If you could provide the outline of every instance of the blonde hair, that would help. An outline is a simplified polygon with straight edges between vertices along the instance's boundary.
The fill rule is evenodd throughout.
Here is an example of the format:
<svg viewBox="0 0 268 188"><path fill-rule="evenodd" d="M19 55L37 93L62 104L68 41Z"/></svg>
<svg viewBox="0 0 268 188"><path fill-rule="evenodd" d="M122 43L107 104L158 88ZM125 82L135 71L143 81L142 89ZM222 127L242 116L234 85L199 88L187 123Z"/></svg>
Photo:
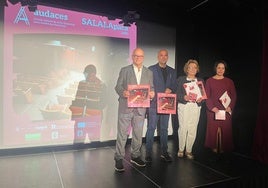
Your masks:
<svg viewBox="0 0 268 188"><path fill-rule="evenodd" d="M199 66L198 61L193 59L189 59L185 64L184 67L183 71L184 69L185 74L187 74L187 69L188 71L189 64L193 63L194 64L197 66L197 74L199 71Z"/></svg>

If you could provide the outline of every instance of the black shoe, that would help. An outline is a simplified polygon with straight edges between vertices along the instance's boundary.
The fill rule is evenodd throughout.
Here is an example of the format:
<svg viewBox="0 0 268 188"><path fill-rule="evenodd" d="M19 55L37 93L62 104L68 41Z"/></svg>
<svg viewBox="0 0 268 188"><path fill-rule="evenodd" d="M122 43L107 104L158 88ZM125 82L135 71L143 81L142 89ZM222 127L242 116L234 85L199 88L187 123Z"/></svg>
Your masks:
<svg viewBox="0 0 268 188"><path fill-rule="evenodd" d="M172 159L168 153L165 153L161 155L161 159L162 159L166 162L171 162L172 160Z"/></svg>
<svg viewBox="0 0 268 188"><path fill-rule="evenodd" d="M121 159L117 160L115 162L115 170L119 172L123 172L125 170L123 164L123 160Z"/></svg>
<svg viewBox="0 0 268 188"><path fill-rule="evenodd" d="M144 167L146 166L145 162L140 159L142 158L138 157L136 158L131 158L130 162L137 165L137 166Z"/></svg>
<svg viewBox="0 0 268 188"><path fill-rule="evenodd" d="M148 156L145 157L145 161L149 163L153 162L152 161L152 157L148 155Z"/></svg>

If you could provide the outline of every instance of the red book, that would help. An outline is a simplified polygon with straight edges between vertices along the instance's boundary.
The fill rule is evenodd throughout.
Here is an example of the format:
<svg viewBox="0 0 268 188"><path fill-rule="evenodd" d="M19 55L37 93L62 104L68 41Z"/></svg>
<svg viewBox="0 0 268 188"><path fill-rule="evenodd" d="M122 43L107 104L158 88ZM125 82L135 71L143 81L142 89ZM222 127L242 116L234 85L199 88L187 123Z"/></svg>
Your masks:
<svg viewBox="0 0 268 188"><path fill-rule="evenodd" d="M170 94L162 93L158 93L157 96L157 112L163 114L176 114L176 94Z"/></svg>
<svg viewBox="0 0 268 188"><path fill-rule="evenodd" d="M148 85L128 85L128 90L130 94L130 96L128 98L128 107L150 107L150 97L149 99L150 86Z"/></svg>
<svg viewBox="0 0 268 188"><path fill-rule="evenodd" d="M207 99L207 96L205 91L204 86L202 81L196 81L198 82L193 82L185 83L184 86L186 93L186 94L190 96L192 101L195 101L200 98L205 99Z"/></svg>

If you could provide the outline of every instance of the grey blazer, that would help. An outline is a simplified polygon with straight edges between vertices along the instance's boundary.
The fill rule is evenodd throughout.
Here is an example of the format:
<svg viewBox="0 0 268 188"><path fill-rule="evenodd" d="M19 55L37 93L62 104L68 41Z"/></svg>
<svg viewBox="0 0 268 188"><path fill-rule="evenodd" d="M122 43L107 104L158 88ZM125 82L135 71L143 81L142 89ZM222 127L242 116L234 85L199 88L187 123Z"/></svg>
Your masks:
<svg viewBox="0 0 268 188"><path fill-rule="evenodd" d="M121 68L117 82L116 87L115 85L115 90L119 96L119 100L118 98L119 103L119 107L118 112L121 113L131 113L135 108L131 107L130 109L127 105L127 98L123 96L123 91L127 89L129 84L137 84L137 82L135 74L133 65L132 64ZM142 71L141 79L140 84L146 84L150 85L150 91L154 91L153 79L153 75L152 71L147 68L148 67L143 66ZM145 115L146 111L146 108L139 108L141 107L137 108L140 115Z"/></svg>

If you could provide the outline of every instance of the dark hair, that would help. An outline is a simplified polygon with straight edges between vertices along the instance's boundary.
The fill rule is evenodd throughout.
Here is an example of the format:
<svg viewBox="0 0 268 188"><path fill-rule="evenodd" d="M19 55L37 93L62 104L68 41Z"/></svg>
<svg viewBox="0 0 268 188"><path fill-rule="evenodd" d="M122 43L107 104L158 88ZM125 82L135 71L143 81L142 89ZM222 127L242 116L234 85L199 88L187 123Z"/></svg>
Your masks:
<svg viewBox="0 0 268 188"><path fill-rule="evenodd" d="M93 73L96 74L96 67L92 64L90 64L86 66L84 70L84 73L87 73L89 75Z"/></svg>
<svg viewBox="0 0 268 188"><path fill-rule="evenodd" d="M228 74L228 66L226 62L227 61L221 60L217 60L214 65L214 73L216 73L217 66L220 64L223 64L225 68L225 70L224 74Z"/></svg>

